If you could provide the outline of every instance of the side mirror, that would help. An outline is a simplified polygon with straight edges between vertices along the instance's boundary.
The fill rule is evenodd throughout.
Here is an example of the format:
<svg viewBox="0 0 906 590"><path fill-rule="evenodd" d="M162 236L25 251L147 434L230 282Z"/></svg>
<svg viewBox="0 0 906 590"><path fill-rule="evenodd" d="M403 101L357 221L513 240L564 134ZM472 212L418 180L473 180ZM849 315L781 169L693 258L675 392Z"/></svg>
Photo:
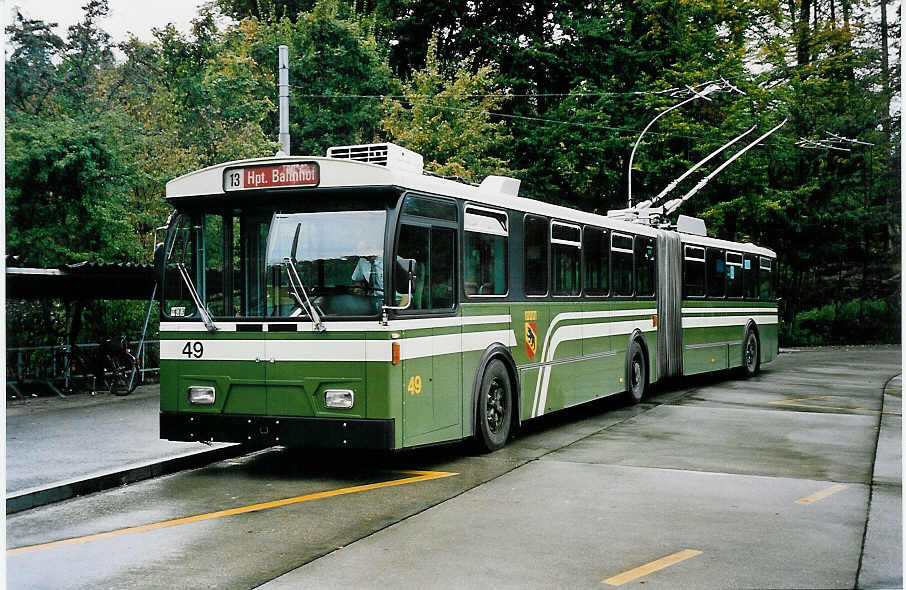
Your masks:
<svg viewBox="0 0 906 590"><path fill-rule="evenodd" d="M153 265L155 276L155 280L160 281L163 277L165 261L165 253L164 244L160 243L155 248L153 258Z"/></svg>
<svg viewBox="0 0 906 590"><path fill-rule="evenodd" d="M412 281L415 262L413 259L405 259L397 258L394 276L394 290L398 293L404 294L409 293L411 279Z"/></svg>

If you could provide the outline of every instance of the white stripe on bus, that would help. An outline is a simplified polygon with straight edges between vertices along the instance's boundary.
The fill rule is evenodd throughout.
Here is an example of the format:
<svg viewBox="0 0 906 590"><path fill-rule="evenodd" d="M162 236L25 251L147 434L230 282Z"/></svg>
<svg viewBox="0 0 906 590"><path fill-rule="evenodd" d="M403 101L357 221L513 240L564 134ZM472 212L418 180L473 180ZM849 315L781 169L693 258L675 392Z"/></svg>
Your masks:
<svg viewBox="0 0 906 590"><path fill-rule="evenodd" d="M685 314L735 313L749 313L764 314L768 313L775 314L779 311L776 307L740 307L736 308L724 307L695 307L691 308L682 308L682 313Z"/></svg>
<svg viewBox="0 0 906 590"><path fill-rule="evenodd" d="M550 342L550 347L544 356L542 362L550 363L554 358L558 346L563 342L602 337L627 335L638 329L643 332L655 331L653 320L649 318L644 320L635 320L563 326L555 330L556 333ZM552 368L551 364L546 364L540 368L536 390L536 397L533 404L533 417L544 415Z"/></svg>
<svg viewBox="0 0 906 590"><path fill-rule="evenodd" d="M568 312L559 314L553 318L548 327L542 348L542 363L546 363L552 360L553 357L549 347L549 342L552 335L556 330L557 324L563 321L579 319L595 319L609 317L619 317L656 314L657 309L633 309L629 310L619 310L584 312ZM539 374L533 399L532 417L538 416L538 408L543 379L544 369Z"/></svg>
<svg viewBox="0 0 906 590"><path fill-rule="evenodd" d="M762 316L756 315L752 316L744 315L738 315L736 316L719 316L687 317L683 318L682 323L682 328L694 328L732 326L744 326L751 318L756 324L763 325L778 324L778 315Z"/></svg>
<svg viewBox="0 0 906 590"><path fill-rule="evenodd" d="M329 322L323 323L328 332L368 331L386 332L413 329L452 327L467 325L479 325L505 323L509 324L511 320L511 315L478 315L435 318L405 319L389 321L386 327L376 320L371 321ZM263 318L247 322L214 321L218 331L227 332L237 332L237 325L252 324L267 326L272 323L281 324L295 324L298 332L308 332L316 330L311 322L299 322L291 320L275 318ZM160 332L206 332L203 322L192 322L160 322Z"/></svg>
<svg viewBox="0 0 906 590"><path fill-rule="evenodd" d="M542 348L542 363L547 363L553 359L552 353L549 347L549 342L552 335L556 330L556 325L563 321L582 319L596 319L610 317L619 317L652 315L658 313L656 309L635 309L581 312L567 312L558 314L553 318L548 326L545 336ZM539 372L533 399L532 417L537 416L542 380L544 371Z"/></svg>
<svg viewBox="0 0 906 590"><path fill-rule="evenodd" d="M404 360L471 351L482 350L497 342L509 347L517 345L514 330L493 330L472 333L429 336L397 340L325 340L321 339L265 340L254 339L240 340L198 339L190 342L201 342L203 350L198 360L231 361L302 361L355 361L390 362L392 358L392 342L400 343L400 358ZM184 352L187 340L162 340L160 358L166 360L191 360L197 358Z"/></svg>

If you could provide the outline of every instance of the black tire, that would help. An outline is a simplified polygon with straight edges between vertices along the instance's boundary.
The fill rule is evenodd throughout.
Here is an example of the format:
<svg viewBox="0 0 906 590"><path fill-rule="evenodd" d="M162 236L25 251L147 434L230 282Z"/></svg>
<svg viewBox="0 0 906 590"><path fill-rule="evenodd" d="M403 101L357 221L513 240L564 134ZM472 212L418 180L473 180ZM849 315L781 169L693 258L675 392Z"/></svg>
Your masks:
<svg viewBox="0 0 906 590"><path fill-rule="evenodd" d="M122 396L128 395L127 387L130 370L116 358L110 358L110 366L111 374L108 381L109 390L111 394Z"/></svg>
<svg viewBox="0 0 906 590"><path fill-rule="evenodd" d="M644 350L637 340L633 340L627 352L626 375L626 383L627 387L624 396L627 402L631 404L636 404L642 400L646 392L648 384L648 369L646 356Z"/></svg>
<svg viewBox="0 0 906 590"><path fill-rule="evenodd" d="M512 384L509 373L501 360L494 359L489 362L485 369L481 382L478 396L476 414L476 441L480 449L487 452L494 451L503 447L508 439L511 427L513 407Z"/></svg>
<svg viewBox="0 0 906 590"><path fill-rule="evenodd" d="M743 339L742 352L742 373L747 379L756 375L760 369L760 342L757 333L748 327Z"/></svg>

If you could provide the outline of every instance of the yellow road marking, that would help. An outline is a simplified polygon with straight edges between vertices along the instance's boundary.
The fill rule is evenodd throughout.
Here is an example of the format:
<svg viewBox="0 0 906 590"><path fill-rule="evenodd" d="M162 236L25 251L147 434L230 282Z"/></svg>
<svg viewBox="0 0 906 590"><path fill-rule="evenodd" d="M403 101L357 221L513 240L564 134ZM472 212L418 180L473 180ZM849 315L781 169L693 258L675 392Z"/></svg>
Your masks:
<svg viewBox="0 0 906 590"><path fill-rule="evenodd" d="M829 395L816 396L801 398L796 398L785 400L780 400L768 402L771 405L778 405L794 407L800 407L812 409L821 409L855 412L881 413L882 414L901 415L901 412L891 411L887 411L879 412L879 410L875 410L859 407L849 407L833 406L818 404L813 404L795 403L800 402L828 399Z"/></svg>
<svg viewBox="0 0 906 590"><path fill-rule="evenodd" d="M413 476L407 478L320 492L197 515L126 528L39 544L14 548L7 551L7 555L29 552L60 546L86 542L111 537L153 530L263 510L320 499L415 483L457 475L458 473L404 470L395 472Z"/></svg>
<svg viewBox="0 0 906 590"><path fill-rule="evenodd" d="M818 395L820 396L815 396L799 398L793 398L785 400L770 402L772 404L786 404L796 402L816 400L825 399L829 397L829 395Z"/></svg>
<svg viewBox="0 0 906 590"><path fill-rule="evenodd" d="M847 488L849 485L839 484L799 499L794 503L806 505L811 504Z"/></svg>
<svg viewBox="0 0 906 590"><path fill-rule="evenodd" d="M622 573L602 581L608 585L617 586L655 572L685 560L702 554L702 551L698 550L686 549L659 559Z"/></svg>

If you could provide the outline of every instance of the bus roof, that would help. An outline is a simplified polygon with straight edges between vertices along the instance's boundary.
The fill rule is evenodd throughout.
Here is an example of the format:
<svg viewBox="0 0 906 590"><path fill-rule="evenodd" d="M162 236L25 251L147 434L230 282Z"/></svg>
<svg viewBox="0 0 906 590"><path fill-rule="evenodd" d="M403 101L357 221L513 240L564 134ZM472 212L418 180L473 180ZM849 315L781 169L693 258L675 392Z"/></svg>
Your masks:
<svg viewBox="0 0 906 590"><path fill-rule="evenodd" d="M500 184L490 183L486 186L477 186L439 177L416 173L409 170L352 160L313 156L286 156L248 159L226 162L188 173L166 183L166 198L172 205L193 197L222 196L227 199L231 191L225 190L227 171L252 167L259 168L278 165L310 163L316 165L318 170L315 184L300 187L301 192L313 188L394 187L461 199L486 205L515 210L642 235L656 236L660 230L646 225L613 219L606 216L552 204L499 191ZM684 243L714 246L775 257L775 252L758 246L680 233ZM259 189L247 189L252 192Z"/></svg>

